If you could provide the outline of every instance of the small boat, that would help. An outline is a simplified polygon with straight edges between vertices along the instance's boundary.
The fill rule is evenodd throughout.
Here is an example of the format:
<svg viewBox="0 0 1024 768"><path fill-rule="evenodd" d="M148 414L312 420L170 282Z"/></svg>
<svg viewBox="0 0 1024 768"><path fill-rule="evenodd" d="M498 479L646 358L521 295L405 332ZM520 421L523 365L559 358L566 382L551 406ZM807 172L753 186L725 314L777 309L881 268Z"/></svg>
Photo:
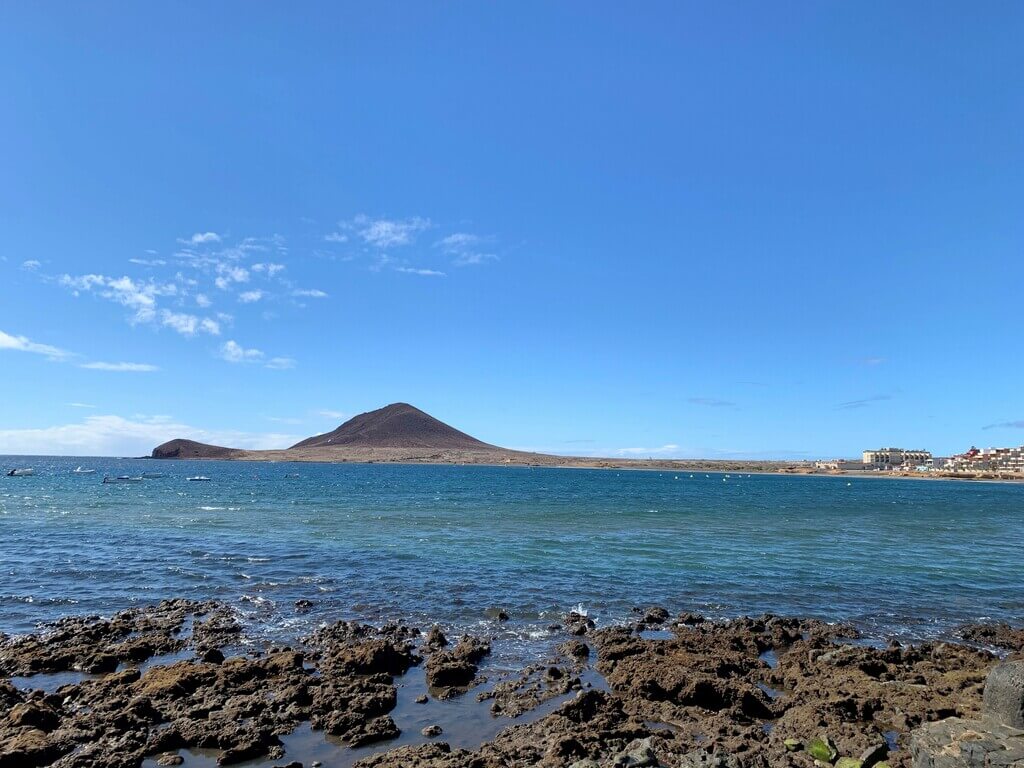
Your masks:
<svg viewBox="0 0 1024 768"><path fill-rule="evenodd" d="M130 483L135 483L142 482L143 478L141 476L137 477L124 475L115 477L105 476L102 482L105 484Z"/></svg>
<svg viewBox="0 0 1024 768"><path fill-rule="evenodd" d="M158 479L163 478L166 476L164 473L152 472L143 472L141 477L145 479Z"/></svg>
<svg viewBox="0 0 1024 768"><path fill-rule="evenodd" d="M35 474L34 469L30 468L18 468L10 470L7 474L7 476L12 477L31 476Z"/></svg>
<svg viewBox="0 0 1024 768"><path fill-rule="evenodd" d="M192 477L188 477L187 480L193 482L198 482L211 481L211 478L204 476L196 476Z"/></svg>
<svg viewBox="0 0 1024 768"><path fill-rule="evenodd" d="M92 474L96 473L96 469L90 469L84 468L81 466L79 466L72 470L72 474Z"/></svg>

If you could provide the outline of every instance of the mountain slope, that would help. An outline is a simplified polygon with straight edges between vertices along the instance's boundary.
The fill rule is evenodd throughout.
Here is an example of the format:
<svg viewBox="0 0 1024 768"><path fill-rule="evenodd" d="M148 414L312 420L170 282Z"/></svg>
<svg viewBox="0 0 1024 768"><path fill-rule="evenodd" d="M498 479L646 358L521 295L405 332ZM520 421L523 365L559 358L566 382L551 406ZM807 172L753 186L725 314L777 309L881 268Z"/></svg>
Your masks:
<svg viewBox="0 0 1024 768"><path fill-rule="evenodd" d="M495 446L485 443L442 422L408 403L394 403L383 408L356 416L330 432L309 438L292 446L289 450L319 447L384 448L422 448L444 450L494 450Z"/></svg>
<svg viewBox="0 0 1024 768"><path fill-rule="evenodd" d="M153 449L152 458L167 459L171 458L182 459L207 458L230 458L242 452L236 449L207 444L185 439L173 439Z"/></svg>

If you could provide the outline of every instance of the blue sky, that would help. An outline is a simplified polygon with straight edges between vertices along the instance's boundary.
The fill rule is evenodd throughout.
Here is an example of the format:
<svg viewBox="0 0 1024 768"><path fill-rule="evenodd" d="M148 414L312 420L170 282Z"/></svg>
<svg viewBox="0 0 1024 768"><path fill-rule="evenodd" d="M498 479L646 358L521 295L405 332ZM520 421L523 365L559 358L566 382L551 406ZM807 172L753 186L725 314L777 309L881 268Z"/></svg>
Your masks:
<svg viewBox="0 0 1024 768"><path fill-rule="evenodd" d="M727 457L840 457L889 443L947 452L1024 442L1024 356L1021 352L1024 269L1024 6L1019 3L651 3L629 9L618 3L135 4L7 4L0 13L0 452L135 454L172 435L267 448L332 428L345 417L401 399L492 443L561 453Z"/></svg>

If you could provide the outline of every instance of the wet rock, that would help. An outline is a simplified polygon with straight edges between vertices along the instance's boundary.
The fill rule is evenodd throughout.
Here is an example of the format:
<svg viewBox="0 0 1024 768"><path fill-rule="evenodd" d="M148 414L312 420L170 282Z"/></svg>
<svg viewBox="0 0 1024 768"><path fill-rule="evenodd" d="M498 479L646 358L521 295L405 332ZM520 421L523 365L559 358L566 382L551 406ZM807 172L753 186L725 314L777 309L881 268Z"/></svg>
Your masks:
<svg viewBox="0 0 1024 768"><path fill-rule="evenodd" d="M221 664L225 659L224 654L219 649L211 648L202 653L201 659L203 662L213 664Z"/></svg>
<svg viewBox="0 0 1024 768"><path fill-rule="evenodd" d="M444 698L466 689L472 684L477 672L478 664L491 650L489 642L468 636L463 638L452 649L433 653L425 664L426 683L432 688L441 690L440 697Z"/></svg>
<svg viewBox="0 0 1024 768"><path fill-rule="evenodd" d="M441 727L435 724L424 727L421 731L421 734L425 737L429 738L433 738L440 735L443 732Z"/></svg>
<svg viewBox="0 0 1024 768"><path fill-rule="evenodd" d="M581 636L587 634L588 631L595 628L596 624L592 619L585 615L572 610L566 616L563 622L563 626L568 633L575 636Z"/></svg>
<svg viewBox="0 0 1024 768"><path fill-rule="evenodd" d="M496 620L500 622L505 622L509 620L510 616L508 612L503 609L499 609L496 614Z"/></svg>
<svg viewBox="0 0 1024 768"><path fill-rule="evenodd" d="M888 758L889 748L887 743L883 738L877 744L870 746L863 750L858 758L861 768L871 768L884 761Z"/></svg>
<svg viewBox="0 0 1024 768"><path fill-rule="evenodd" d="M588 658L590 654L590 648L585 642L573 639L565 642L558 646L558 651L565 656L572 658L578 661L584 660Z"/></svg>
<svg viewBox="0 0 1024 768"><path fill-rule="evenodd" d="M184 759L181 755L175 754L166 754L160 756L156 761L157 765L162 766L176 766L184 764Z"/></svg>
<svg viewBox="0 0 1024 768"><path fill-rule="evenodd" d="M685 754L679 763L679 768L740 768L741 763L734 755L719 751L708 752L704 750L696 750Z"/></svg>
<svg viewBox="0 0 1024 768"><path fill-rule="evenodd" d="M644 614L643 621L644 624L653 625L660 625L664 623L668 620L670 614L665 608L658 606L648 608Z"/></svg>
<svg viewBox="0 0 1024 768"><path fill-rule="evenodd" d="M448 744L443 742L433 742L427 744L403 747L364 758L354 763L354 768L422 768L485 768L484 762L464 750L452 750Z"/></svg>
<svg viewBox="0 0 1024 768"><path fill-rule="evenodd" d="M1005 623L996 623L994 624L980 624L964 626L960 630L960 635L969 642L977 643L982 645L996 647L1015 652L1024 652L1024 628L1015 628Z"/></svg>
<svg viewBox="0 0 1024 768"><path fill-rule="evenodd" d="M448 645L448 640L438 625L434 624L426 635L425 644L426 646L432 649L437 649L442 648Z"/></svg>
<svg viewBox="0 0 1024 768"><path fill-rule="evenodd" d="M305 613L309 611L313 608L314 604L313 600L305 599L300 599L295 601L294 605L296 612L301 613Z"/></svg>

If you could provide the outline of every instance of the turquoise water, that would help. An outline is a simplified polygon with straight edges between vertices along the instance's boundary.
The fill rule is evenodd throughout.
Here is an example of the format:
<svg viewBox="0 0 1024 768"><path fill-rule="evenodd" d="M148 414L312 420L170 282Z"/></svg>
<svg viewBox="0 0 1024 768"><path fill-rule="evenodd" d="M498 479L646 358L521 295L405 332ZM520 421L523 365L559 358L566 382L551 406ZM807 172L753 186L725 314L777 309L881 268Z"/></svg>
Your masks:
<svg viewBox="0 0 1024 768"><path fill-rule="evenodd" d="M717 617L770 612L853 621L875 636L940 637L962 622L984 619L1024 621L1024 485L660 472L433 466L332 465L37 458L0 458L0 467L34 466L36 477L0 479L0 631L23 632L67 613L103 613L168 597L220 598L237 606L252 631L289 639L326 620L356 618L373 622L397 617L464 628L491 623L489 611L504 607L514 619L498 631L529 641L571 607L581 604L604 623L628 618L632 606L655 604ZM166 473L166 477L129 485L102 485L102 474L138 474L144 471ZM294 610L298 598L315 601L308 614ZM97 475L71 475L78 464L98 469ZM210 475L210 483L186 482L186 476Z"/></svg>

